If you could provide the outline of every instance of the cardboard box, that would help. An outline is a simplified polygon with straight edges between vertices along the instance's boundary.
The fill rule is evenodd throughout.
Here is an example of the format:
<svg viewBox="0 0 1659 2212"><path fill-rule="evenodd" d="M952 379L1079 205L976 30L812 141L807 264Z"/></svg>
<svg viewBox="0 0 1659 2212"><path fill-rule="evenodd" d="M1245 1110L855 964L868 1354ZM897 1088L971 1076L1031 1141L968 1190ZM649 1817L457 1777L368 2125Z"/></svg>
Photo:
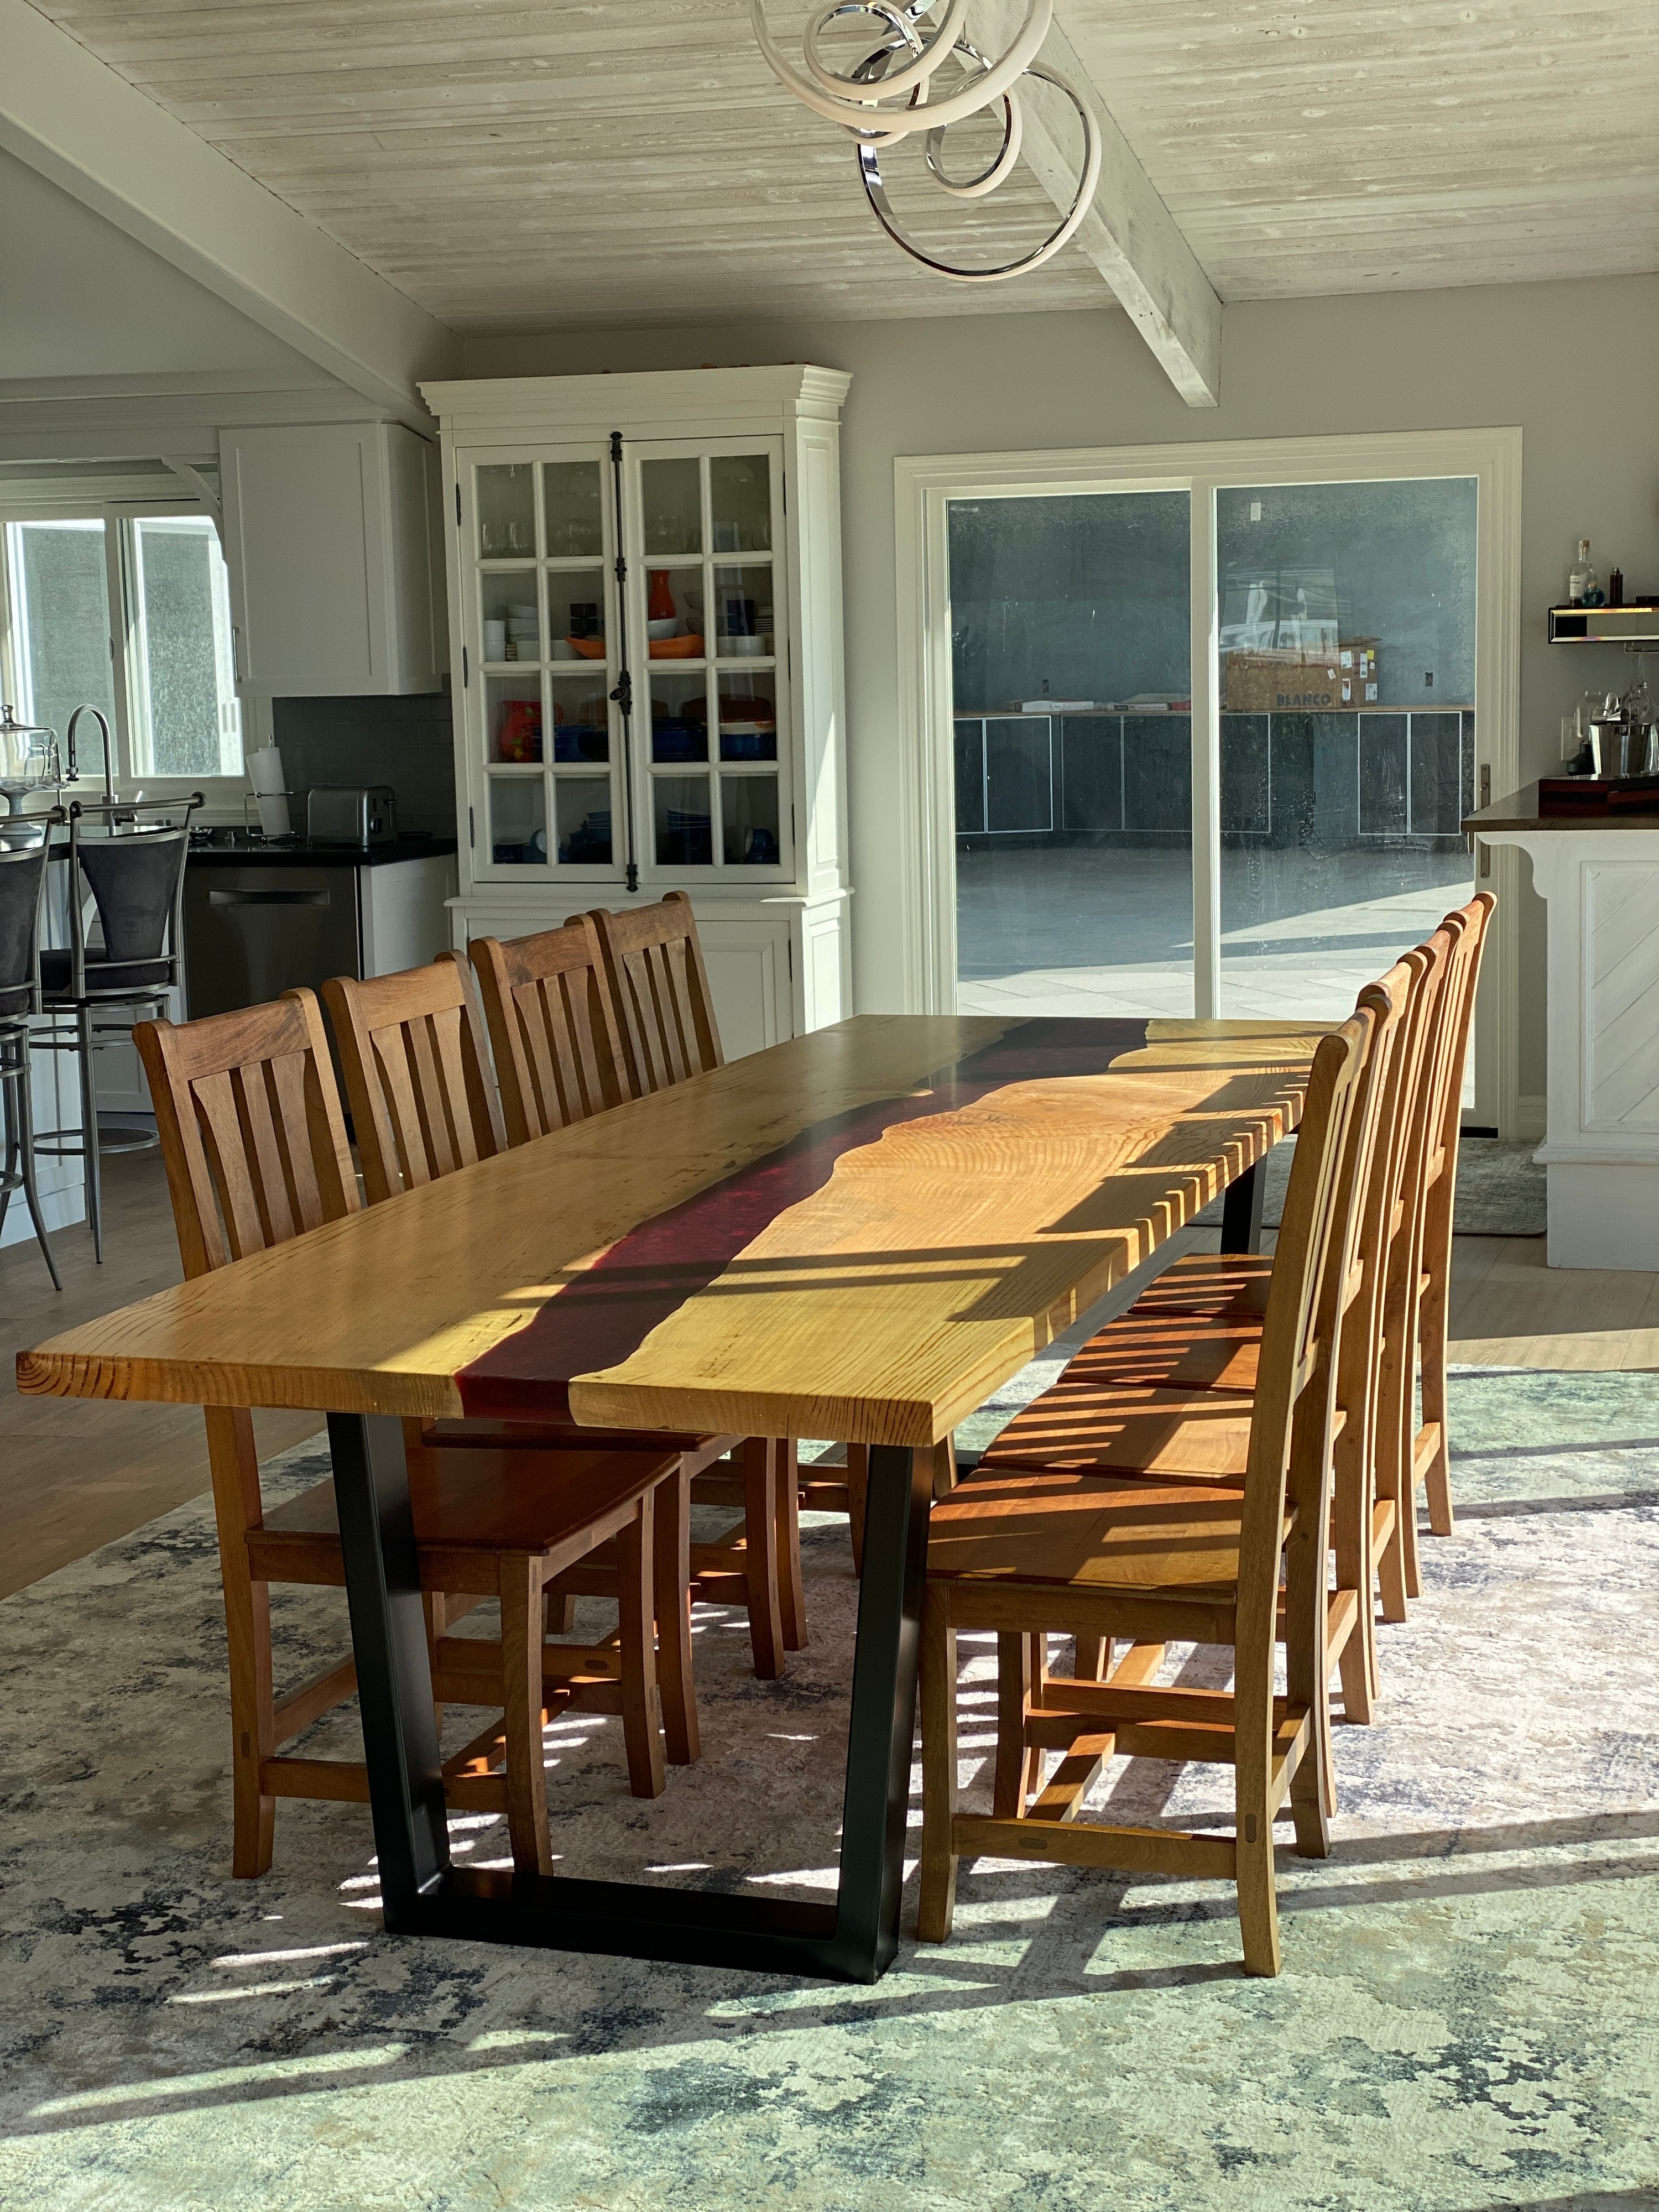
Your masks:
<svg viewBox="0 0 1659 2212"><path fill-rule="evenodd" d="M1263 713L1350 711L1378 703L1376 640L1354 640L1324 655L1287 649L1249 651L1233 650L1228 653L1224 682L1224 708L1231 712Z"/></svg>

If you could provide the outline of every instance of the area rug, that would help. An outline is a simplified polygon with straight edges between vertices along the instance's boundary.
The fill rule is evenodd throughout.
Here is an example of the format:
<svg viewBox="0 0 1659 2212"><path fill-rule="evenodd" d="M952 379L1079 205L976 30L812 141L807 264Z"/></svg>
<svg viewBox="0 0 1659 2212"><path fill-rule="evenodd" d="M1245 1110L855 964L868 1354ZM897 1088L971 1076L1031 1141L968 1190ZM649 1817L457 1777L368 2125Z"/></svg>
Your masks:
<svg viewBox="0 0 1659 2212"><path fill-rule="evenodd" d="M1465 1136L1460 1141L1455 1220L1455 1233L1462 1236L1542 1237L1547 1232L1547 1173L1534 1158L1535 1143ZM1284 1195L1294 1153L1294 1137L1275 1146L1266 1160L1262 1225L1279 1227ZM1218 1200L1194 1218L1194 1226L1220 1227L1223 1204Z"/></svg>
<svg viewBox="0 0 1659 2212"><path fill-rule="evenodd" d="M1441 2212L1659 2205L1659 2074L1652 2029L1659 1976L1659 1688L1652 1665L1659 1547L1659 1387L1653 1377L1480 1370L1453 1376L1457 1532L1424 1542L1425 1590L1407 1623L1382 1630L1384 1694L1376 1726L1338 1731L1342 1807L1328 1862L1279 1855L1285 1973L1247 1981L1228 1889L985 1861L964 1871L956 1936L943 1948L912 1945L874 1989L384 1936L363 1808L282 1805L274 1872L252 1884L230 1881L223 1653L210 1513L199 1500L0 1604L5 1748L0 1944L0 2205L213 2212L789 2208L789 2212L1209 2212L1209 2207ZM556 1843L568 1869L809 1892L831 1881L854 1586L843 1523L816 1521L804 1537L812 1641L779 1685L752 1680L739 1617L700 1612L697 1653L707 1754L650 1805L626 1795L617 1723L584 1718L548 1731ZM1227 1776L1136 1762L1097 1791L1121 1818L1224 1824ZM279 1661L290 1677L333 1646L342 1624L330 1593L282 1595ZM479 1817L453 1824L458 1853L501 1858L502 1831ZM276 1468L273 1494L315 1479L325 1460L306 1447ZM983 1794L989 1730L966 1728L962 1752L970 1792ZM313 1731L313 1746L350 1749L350 1716ZM969 1682L989 1692L989 1653L964 1646ZM1214 1655L1173 1653L1173 1669L1197 1680Z"/></svg>

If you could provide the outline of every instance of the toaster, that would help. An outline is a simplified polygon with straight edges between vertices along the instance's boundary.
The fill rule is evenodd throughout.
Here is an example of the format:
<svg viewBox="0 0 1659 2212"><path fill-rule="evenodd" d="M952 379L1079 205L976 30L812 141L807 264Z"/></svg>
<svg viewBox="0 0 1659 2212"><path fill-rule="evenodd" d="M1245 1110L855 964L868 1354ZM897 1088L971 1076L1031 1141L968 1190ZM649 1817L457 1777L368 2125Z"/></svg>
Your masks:
<svg viewBox="0 0 1659 2212"><path fill-rule="evenodd" d="M391 787L313 787L307 794L307 835L311 842L366 848L397 841L395 795Z"/></svg>

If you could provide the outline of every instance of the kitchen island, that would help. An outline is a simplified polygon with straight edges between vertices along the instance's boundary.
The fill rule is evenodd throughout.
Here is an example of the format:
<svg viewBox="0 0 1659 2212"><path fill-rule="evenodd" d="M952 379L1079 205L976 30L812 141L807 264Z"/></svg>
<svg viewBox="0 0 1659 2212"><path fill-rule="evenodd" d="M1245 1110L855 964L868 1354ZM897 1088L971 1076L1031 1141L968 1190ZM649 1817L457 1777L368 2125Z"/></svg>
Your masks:
<svg viewBox="0 0 1659 2212"><path fill-rule="evenodd" d="M1466 817L1462 827L1486 845L1516 847L1531 858L1534 889L1547 905L1547 1097L1546 1140L1535 1156L1547 1170L1547 1261L1552 1267L1659 1272L1659 813L1591 817L1541 814L1535 783Z"/></svg>

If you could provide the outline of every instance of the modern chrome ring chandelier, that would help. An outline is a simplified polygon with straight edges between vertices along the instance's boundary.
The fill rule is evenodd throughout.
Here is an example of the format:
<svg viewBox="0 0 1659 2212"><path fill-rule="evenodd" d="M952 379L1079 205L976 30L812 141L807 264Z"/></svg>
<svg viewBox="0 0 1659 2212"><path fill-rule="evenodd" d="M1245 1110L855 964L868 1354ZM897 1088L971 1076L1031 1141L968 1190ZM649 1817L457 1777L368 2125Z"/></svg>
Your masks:
<svg viewBox="0 0 1659 2212"><path fill-rule="evenodd" d="M767 28L763 0L750 0L752 23L762 53L779 81L810 109L847 129L854 139L860 179L876 216L890 238L916 261L957 282L992 283L1035 269L1065 246L1083 221L1097 185L1101 159L1100 136L1089 106L1067 79L1036 59L1053 21L1053 0L1029 0L1024 22L1004 56L993 61L970 43L963 29L968 0L833 0L807 22L804 36L805 74L786 60ZM1082 126L1084 155L1075 196L1059 225L1036 248L996 267L976 269L951 265L925 249L907 234L890 205L880 171L880 150L924 131L926 163L931 179L947 196L963 200L986 197L1011 174L1020 152L1024 123L1018 83L1027 76L1046 82L1070 100ZM945 167L945 137L953 123L1000 107L1003 141L992 159L976 175L957 179ZM869 16L884 27L880 42L848 72L838 70L825 58L823 44L832 23L851 16ZM943 92L934 80L945 64L957 82Z"/></svg>

